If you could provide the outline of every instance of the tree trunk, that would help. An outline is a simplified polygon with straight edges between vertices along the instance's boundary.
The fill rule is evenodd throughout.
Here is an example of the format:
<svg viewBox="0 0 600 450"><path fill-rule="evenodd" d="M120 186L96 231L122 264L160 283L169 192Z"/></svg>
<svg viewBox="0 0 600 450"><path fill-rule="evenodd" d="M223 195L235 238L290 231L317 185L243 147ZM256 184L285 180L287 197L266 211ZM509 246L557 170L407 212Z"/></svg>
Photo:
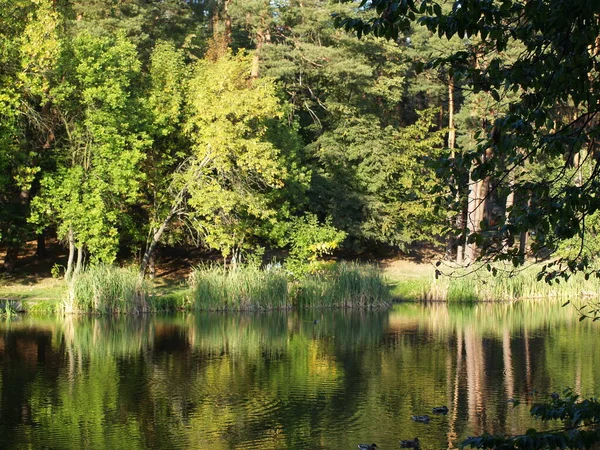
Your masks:
<svg viewBox="0 0 600 450"><path fill-rule="evenodd" d="M464 261L465 251L465 243L459 239L457 244L456 255L456 263L462 265ZM464 230L465 226L465 218L464 211L461 207L461 210L456 218L456 228L460 230Z"/></svg>
<svg viewBox="0 0 600 450"><path fill-rule="evenodd" d="M143 279L146 273L148 267L153 257L154 252L165 230L175 214L176 209L175 207L171 209L168 215L157 230L153 233L152 239L146 250L140 266L139 277L141 279Z"/></svg>
<svg viewBox="0 0 600 450"><path fill-rule="evenodd" d="M454 82L453 77L450 77L448 85L448 94L449 98L448 107L448 116L449 114L448 125L449 130L448 133L448 147L454 151L455 146L456 136L456 131L454 123Z"/></svg>
<svg viewBox="0 0 600 450"><path fill-rule="evenodd" d="M260 61L262 49L264 44L271 41L270 31L261 18L261 29L257 30L254 37L256 43L256 47L254 53L252 62L251 75L254 78L258 78L259 74L260 66Z"/></svg>
<svg viewBox="0 0 600 450"><path fill-rule="evenodd" d="M67 265L65 273L65 280L69 281L73 272L73 264L75 253L75 249L74 234L72 228L70 228L68 234L69 253L68 258Z"/></svg>
<svg viewBox="0 0 600 450"><path fill-rule="evenodd" d="M523 231L520 233L519 252L525 259L527 252L528 254L528 248L527 244L529 239L529 232L527 231ZM531 207L531 193L529 194L528 205L528 209L532 208Z"/></svg>
<svg viewBox="0 0 600 450"><path fill-rule="evenodd" d="M45 232L43 231L37 235L37 244L36 255L38 259L42 259L46 257L47 253L46 251L45 240Z"/></svg>
<svg viewBox="0 0 600 450"><path fill-rule="evenodd" d="M255 50L253 55L251 71L251 78L258 78L259 74L260 56L260 52L262 48L262 36L257 33L257 41Z"/></svg>
<svg viewBox="0 0 600 450"><path fill-rule="evenodd" d="M469 195L469 200L467 216L467 221L468 235L481 231L481 223L485 218L487 199L489 191L489 177L474 182L472 179L472 171L469 172L469 184L470 188ZM465 262L468 264L474 262L477 256L477 245L474 243L466 243L465 254ZM492 150L490 147L483 156L483 162L492 157Z"/></svg>
<svg viewBox="0 0 600 450"><path fill-rule="evenodd" d="M228 10L228 7L231 0L225 0L224 3L223 12L225 24L224 37L225 41L228 46L232 43L232 24L231 17Z"/></svg>
<svg viewBox="0 0 600 450"><path fill-rule="evenodd" d="M454 81L451 75L448 82L448 146L451 150L451 157L454 158L455 154L454 150L456 137L456 131L454 127ZM447 238L446 248L447 258L450 259L456 242L452 235ZM463 250L459 242L456 246L457 255L456 256L457 262L459 258L462 263L462 255L458 256ZM462 210L453 221L456 223L450 225L459 225L459 220L458 216L462 214ZM455 184L455 180L451 180L451 184ZM457 201L459 196L457 192Z"/></svg>
<svg viewBox="0 0 600 450"><path fill-rule="evenodd" d="M74 274L76 274L80 273L83 267L84 259L84 246L82 243L77 249L77 260L74 272Z"/></svg>
<svg viewBox="0 0 600 450"><path fill-rule="evenodd" d="M20 248L19 243L11 243L8 247L6 253L4 261L3 266L4 271L11 273L15 269L18 259L18 255Z"/></svg>
<svg viewBox="0 0 600 450"><path fill-rule="evenodd" d="M479 229L476 223L477 207L478 203L477 195L479 188L478 182L473 182L472 175L472 169L469 173L469 183L468 181L469 189L466 222L467 230L465 248L464 262L468 264L472 263L475 259L476 255L476 243L469 243L468 240L471 234L475 233Z"/></svg>
<svg viewBox="0 0 600 450"><path fill-rule="evenodd" d="M514 189L514 174L512 174L509 183L509 193L506 199L505 214L505 222L507 225L510 221L509 214L510 216L510 209L513 207L514 203L515 194ZM506 250L513 246L514 242L514 238L511 234L511 236L507 236L504 240L504 246Z"/></svg>

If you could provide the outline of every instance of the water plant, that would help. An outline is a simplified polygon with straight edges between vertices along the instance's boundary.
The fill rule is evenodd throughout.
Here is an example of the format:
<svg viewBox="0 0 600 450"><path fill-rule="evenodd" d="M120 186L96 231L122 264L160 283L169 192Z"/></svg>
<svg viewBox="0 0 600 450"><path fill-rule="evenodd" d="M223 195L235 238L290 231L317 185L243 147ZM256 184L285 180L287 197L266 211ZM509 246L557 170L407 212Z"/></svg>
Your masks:
<svg viewBox="0 0 600 450"><path fill-rule="evenodd" d="M587 277L582 273L572 275L566 280L557 279L551 283L536 280L541 269L540 265L533 265L525 269L513 270L512 266L494 266L495 274L483 268L476 271L465 269L452 270L435 280L421 299L449 301L499 301L547 299L556 299L561 301L585 298L596 298L600 296L600 278L592 277Z"/></svg>
<svg viewBox="0 0 600 450"><path fill-rule="evenodd" d="M344 262L334 265L330 268L301 278L295 284L293 290L294 305L300 308L311 307L383 307L389 305L391 298L388 287L379 268L373 265Z"/></svg>
<svg viewBox="0 0 600 450"><path fill-rule="evenodd" d="M0 302L0 318L4 318L9 319L15 316L16 316L18 307L17 309L13 303L13 302L6 300Z"/></svg>
<svg viewBox="0 0 600 450"><path fill-rule="evenodd" d="M389 290L379 269L374 266L355 263L333 263L326 266L322 265L318 271L295 278L283 268L275 266L263 271L257 267L243 266L228 270L218 266L201 266L195 269L189 279L192 307L196 309L209 310L261 310L270 309L318 307L377 307L388 306L390 298Z"/></svg>
<svg viewBox="0 0 600 450"><path fill-rule="evenodd" d="M218 266L203 265L196 268L189 277L190 291L190 296L193 308L199 310L254 310L284 308L290 307L287 283L287 277L283 270L261 270L257 267L247 266L239 266L234 269L228 269Z"/></svg>
<svg viewBox="0 0 600 450"><path fill-rule="evenodd" d="M148 288L146 284L139 280L137 271L127 268L122 268L109 265L99 264L89 267L78 273L74 274L68 283L67 297L62 304L62 311L66 313L120 313L145 312L152 309L148 301Z"/></svg>

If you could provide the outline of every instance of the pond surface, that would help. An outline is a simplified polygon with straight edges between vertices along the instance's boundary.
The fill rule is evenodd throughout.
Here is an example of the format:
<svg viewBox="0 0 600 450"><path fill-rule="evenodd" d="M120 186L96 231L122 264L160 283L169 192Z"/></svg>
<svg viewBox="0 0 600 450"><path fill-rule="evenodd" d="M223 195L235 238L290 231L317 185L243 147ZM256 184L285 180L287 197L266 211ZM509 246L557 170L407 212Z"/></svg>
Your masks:
<svg viewBox="0 0 600 450"><path fill-rule="evenodd" d="M0 448L105 449L159 448L164 449L273 449L356 449L358 443L376 443L380 449L397 449L399 439L420 438L422 450L454 448L467 436L484 432L515 433L540 424L529 417L530 404L568 386L585 395L600 394L600 325L588 321L579 323L572 309L538 304L456 306L400 304L387 311L311 311L253 314L202 314L169 316L109 317L25 318L0 323ZM430 424L415 423L410 419L412 414L430 414ZM432 406L448 405L448 415L431 416ZM517 407L508 399L519 399Z"/></svg>

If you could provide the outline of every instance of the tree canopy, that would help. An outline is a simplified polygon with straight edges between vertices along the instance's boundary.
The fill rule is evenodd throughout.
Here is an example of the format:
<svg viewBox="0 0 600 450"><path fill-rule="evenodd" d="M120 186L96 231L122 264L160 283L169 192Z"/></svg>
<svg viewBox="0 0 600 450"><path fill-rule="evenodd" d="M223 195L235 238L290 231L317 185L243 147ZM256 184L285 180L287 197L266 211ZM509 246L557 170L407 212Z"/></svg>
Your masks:
<svg viewBox="0 0 600 450"><path fill-rule="evenodd" d="M598 167L597 146L599 15L597 2L535 1L352 1L314 0L275 2L230 0L149 2L141 1L42 0L2 3L0 41L0 243L6 250L5 269L13 268L20 248L33 237L55 236L70 248L69 261L113 261L118 254L140 257L143 274L157 246L179 244L217 249L228 258L267 248L292 249L294 238L306 224L324 227L315 235L336 236L335 247L354 253L384 249L407 250L428 243L459 262L506 260L518 266L532 256L541 260L557 254L543 274L549 280L587 267L598 246ZM361 38L333 26L335 21Z"/></svg>
<svg viewBox="0 0 600 450"><path fill-rule="evenodd" d="M485 198L496 195L509 184L514 199L505 216L492 220L487 217L469 239L481 244L483 258L512 260L515 265L523 263L526 255L524 248L507 248L506 243L525 233L531 234L531 253L542 258L559 249L562 242L569 241L575 248L544 274L546 280L588 267L590 252L585 248L595 231L594 223L600 206L597 150L600 83L598 68L600 61L600 3L593 1L572 2L563 0L522 1L518 0L488 1L470 0L450 2L377 0L359 3L364 14L337 17L338 24L361 35L372 34L396 41L411 33L412 23L418 23L440 37L462 39L465 46L428 61L428 67L444 67L457 84L472 96L487 94L491 100L487 113L473 117L479 124L472 149L448 160L446 168L456 176L458 171L471 167L472 181L493 180Z"/></svg>

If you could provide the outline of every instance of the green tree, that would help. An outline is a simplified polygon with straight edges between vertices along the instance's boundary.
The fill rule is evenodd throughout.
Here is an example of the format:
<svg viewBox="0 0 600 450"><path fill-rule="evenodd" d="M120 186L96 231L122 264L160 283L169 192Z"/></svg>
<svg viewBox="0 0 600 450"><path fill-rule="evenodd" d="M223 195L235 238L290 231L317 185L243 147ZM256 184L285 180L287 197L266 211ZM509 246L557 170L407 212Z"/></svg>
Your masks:
<svg viewBox="0 0 600 450"><path fill-rule="evenodd" d="M283 195L278 194L286 184L300 192L305 175L294 162L294 152L297 146L293 128L282 124L283 110L274 84L271 79L251 77L251 56L241 53L234 56L229 50L219 56L218 48L209 53L214 59L205 58L195 65L193 74L187 85L183 133L190 142L190 149L170 177L170 208L164 210L161 223L156 226L142 263L141 272L143 277L155 247L172 220L179 217L208 247L220 250L224 257L231 257L234 262L238 262L242 251L249 248L256 237L268 238L273 224L289 210Z"/></svg>
<svg viewBox="0 0 600 450"><path fill-rule="evenodd" d="M108 37L96 37L85 31L75 37L62 54L58 82L51 91L55 107L63 123L65 138L56 149L56 170L46 173L41 180L41 191L33 203L34 211L31 220L39 224L55 223L60 238L68 238L71 247L68 273L70 273L74 247L78 247L78 266L81 265L84 249L88 251L93 261L113 262L117 252L125 204L137 201L140 184L143 174L139 168L149 141L138 118L141 107L135 87L139 79L140 65L135 47L124 36Z"/></svg>
<svg viewBox="0 0 600 450"><path fill-rule="evenodd" d="M47 157L47 153L55 138L55 125L49 105L49 91L51 75L55 67L60 47L57 35L59 17L50 1L41 0L36 2L11 2L0 5L2 12L0 17L2 25L0 58L2 65L0 72L0 115L2 119L0 127L0 188L0 211L0 232L7 247L7 252L4 263L5 269L11 270L16 262L19 249L32 232L26 221L29 211L29 203L36 176Z"/></svg>

